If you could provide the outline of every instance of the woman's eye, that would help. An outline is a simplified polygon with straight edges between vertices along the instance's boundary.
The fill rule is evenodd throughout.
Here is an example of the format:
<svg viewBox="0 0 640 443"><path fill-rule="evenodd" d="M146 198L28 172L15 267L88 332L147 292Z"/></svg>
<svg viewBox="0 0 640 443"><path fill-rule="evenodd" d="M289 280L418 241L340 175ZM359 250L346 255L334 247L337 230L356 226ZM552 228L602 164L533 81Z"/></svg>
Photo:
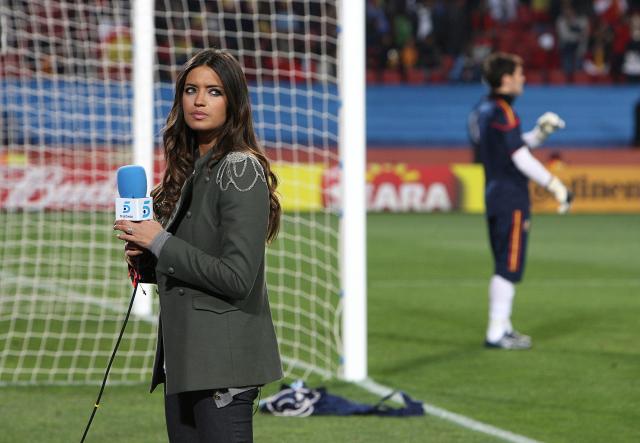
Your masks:
<svg viewBox="0 0 640 443"><path fill-rule="evenodd" d="M210 89L209 92L212 96L221 96L222 94L222 92L220 90L216 89Z"/></svg>
<svg viewBox="0 0 640 443"><path fill-rule="evenodd" d="M195 88L193 87L186 87L184 90L185 93L187 94L191 94L195 92Z"/></svg>

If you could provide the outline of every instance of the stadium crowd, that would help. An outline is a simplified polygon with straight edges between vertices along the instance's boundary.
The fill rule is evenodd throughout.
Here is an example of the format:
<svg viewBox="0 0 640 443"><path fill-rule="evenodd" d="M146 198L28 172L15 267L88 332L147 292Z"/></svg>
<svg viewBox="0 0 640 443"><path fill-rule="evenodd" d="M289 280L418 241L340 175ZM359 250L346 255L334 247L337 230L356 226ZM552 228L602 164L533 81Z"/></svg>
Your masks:
<svg viewBox="0 0 640 443"><path fill-rule="evenodd" d="M497 50L518 54L524 57L528 83L603 83L640 82L640 0L366 0L367 80L371 83L479 83L481 62L490 53ZM238 56L250 80L259 75L266 81L270 77L294 81L313 81L327 74L336 75L337 21L336 2L324 1L156 0L155 26L160 79L171 82L176 71L193 52L204 47L224 47ZM63 0L42 4L20 0L12 0L12 6L23 13L0 25L7 28L5 49L0 55L0 76L26 76L38 72L117 78L130 78L132 35L130 17L131 0L112 2L105 0L79 4ZM31 39L17 39L17 35L31 35Z"/></svg>
<svg viewBox="0 0 640 443"><path fill-rule="evenodd" d="M337 51L337 13L335 1L273 0L222 0L214 1L192 0L155 0L155 31L160 80L173 81L177 71L190 56L199 49L215 47L228 49L239 58L250 81L257 76L259 67L262 80L277 76L284 80L303 81L325 74L335 76ZM6 21L0 21L0 30L5 37L0 54L0 77L15 76L27 77L34 73L78 75L91 77L106 76L112 79L129 79L131 74L133 31L131 20L132 0L80 2L60 0L44 3L22 0L12 0L11 6L18 12Z"/></svg>
<svg viewBox="0 0 640 443"><path fill-rule="evenodd" d="M640 82L640 0L367 0L367 66L369 82L402 83L479 82L481 61L490 53L497 50L519 54L525 59L528 83L603 83Z"/></svg>
<svg viewBox="0 0 640 443"><path fill-rule="evenodd" d="M187 2L190 14L176 14L185 7L182 0L167 0L156 3L156 34L160 66L180 66L191 54L194 48L217 47L228 49L239 57L249 81L256 76L258 67L262 68L260 75L263 80L276 75L296 81L303 81L314 74L336 74L335 60L337 56L337 12L335 2L291 0L281 1L266 1L262 0L248 1L228 0L203 2L196 0ZM171 59L177 56L178 60Z"/></svg>

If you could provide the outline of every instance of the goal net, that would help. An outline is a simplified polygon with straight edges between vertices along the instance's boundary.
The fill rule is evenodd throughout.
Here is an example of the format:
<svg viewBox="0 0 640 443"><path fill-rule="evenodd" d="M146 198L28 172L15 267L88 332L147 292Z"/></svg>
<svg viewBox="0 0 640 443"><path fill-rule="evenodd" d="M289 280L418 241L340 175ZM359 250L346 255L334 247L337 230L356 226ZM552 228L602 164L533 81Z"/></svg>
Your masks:
<svg viewBox="0 0 640 443"><path fill-rule="evenodd" d="M116 168L133 162L132 114L134 97L132 43L136 32L153 32L133 29L133 0L100 1L66 0L5 0L0 3L0 384L82 384L100 382L126 311L131 291L121 245L112 231ZM155 31L154 101L154 113L155 183L159 181L162 167L161 130L173 98L173 81L182 64L199 48L214 47L229 49L244 67L249 82L257 135L274 163L285 209L280 236L267 252L268 280L272 310L286 374L290 377L333 376L340 367L340 291L338 257L338 219L330 204L338 186L332 170L338 162L337 7L337 0L265 1L157 0L153 3ZM110 382L130 383L148 380L155 350L158 305L155 290L137 294L151 303L151 315L131 317L110 376Z"/></svg>

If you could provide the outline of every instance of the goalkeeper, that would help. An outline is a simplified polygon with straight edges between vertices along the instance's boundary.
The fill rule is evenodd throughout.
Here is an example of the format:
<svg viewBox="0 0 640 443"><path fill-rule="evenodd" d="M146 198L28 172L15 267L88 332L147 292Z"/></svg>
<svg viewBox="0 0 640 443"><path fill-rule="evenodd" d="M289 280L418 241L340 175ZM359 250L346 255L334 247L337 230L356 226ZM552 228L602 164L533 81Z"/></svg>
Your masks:
<svg viewBox="0 0 640 443"><path fill-rule="evenodd" d="M494 53L484 61L483 76L491 91L475 108L469 118L469 133L484 168L486 216L495 269L489 285L489 322L486 334L485 345L490 348L509 349L528 349L532 346L531 337L516 332L511 323L512 307L516 283L522 279L526 254L528 232L530 225L530 202L528 184L530 179L547 189L559 203L559 212L564 213L569 209L572 195L558 178L554 176L532 155L530 150L541 145L550 134L566 125L557 115L549 111L541 116L532 130L522 134L518 116L512 107L514 99L522 93L525 81L522 59L518 56L504 53Z"/></svg>

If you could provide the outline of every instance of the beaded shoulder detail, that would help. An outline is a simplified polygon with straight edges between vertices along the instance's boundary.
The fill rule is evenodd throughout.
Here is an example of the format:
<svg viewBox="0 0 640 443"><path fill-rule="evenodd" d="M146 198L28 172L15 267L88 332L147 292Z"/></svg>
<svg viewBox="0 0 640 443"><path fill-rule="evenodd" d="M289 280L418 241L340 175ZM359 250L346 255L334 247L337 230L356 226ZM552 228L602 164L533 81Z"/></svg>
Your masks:
<svg viewBox="0 0 640 443"><path fill-rule="evenodd" d="M244 192L251 190L255 185L259 179L266 183L266 178L262 166L256 157L250 154L242 152L231 152L222 159L221 164L216 176L216 182L224 192L232 185L237 191Z"/></svg>

